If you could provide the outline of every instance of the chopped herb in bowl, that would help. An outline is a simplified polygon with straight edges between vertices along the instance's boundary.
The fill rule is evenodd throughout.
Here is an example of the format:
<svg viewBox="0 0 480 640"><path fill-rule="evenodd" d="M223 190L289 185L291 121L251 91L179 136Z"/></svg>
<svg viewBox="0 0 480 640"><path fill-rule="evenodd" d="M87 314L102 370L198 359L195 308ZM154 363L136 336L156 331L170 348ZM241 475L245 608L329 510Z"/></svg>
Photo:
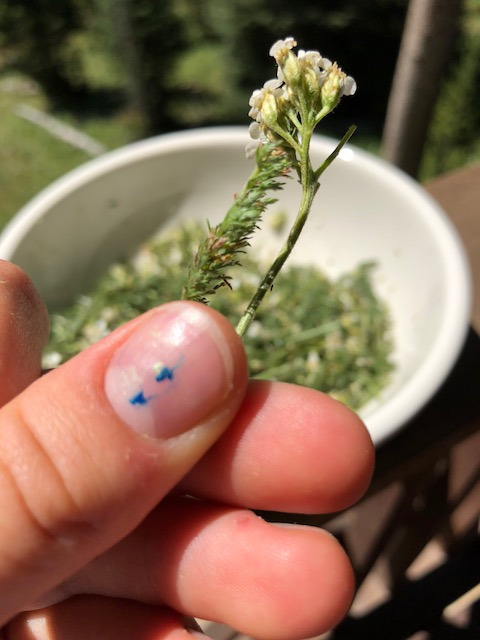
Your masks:
<svg viewBox="0 0 480 640"><path fill-rule="evenodd" d="M245 336L245 345L252 376L292 382L326 391L356 410L378 394L388 381L393 367L391 360L392 344L388 309L375 293L372 282L375 265L368 262L334 280L330 279L317 268L300 266L286 267L278 276L273 287L260 307ZM77 299L71 307L52 316L51 338L45 355L44 366L56 365L74 355L125 322L161 303L179 298L191 256L204 233L198 223L188 223L165 231L141 247L128 262L114 264L101 279L94 291ZM251 299L265 270L250 255L242 258L242 266L231 270L230 289L224 286L212 299L211 304L236 324L244 311L245 300Z"/></svg>

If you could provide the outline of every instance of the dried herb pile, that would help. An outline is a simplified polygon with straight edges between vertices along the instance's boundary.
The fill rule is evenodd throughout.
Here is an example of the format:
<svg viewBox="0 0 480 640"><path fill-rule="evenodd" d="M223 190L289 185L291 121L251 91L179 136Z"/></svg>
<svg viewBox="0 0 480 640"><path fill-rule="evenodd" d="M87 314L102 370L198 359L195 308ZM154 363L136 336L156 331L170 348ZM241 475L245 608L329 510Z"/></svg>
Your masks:
<svg viewBox="0 0 480 640"><path fill-rule="evenodd" d="M277 277L274 287L258 310L245 339L245 343L252 376L287 381L313 387L331 394L354 409L358 409L377 394L385 385L393 368L391 360L392 346L388 308L376 295L372 286L373 263L364 263L351 272L333 281L313 267L286 267ZM49 367L63 362L125 322L161 303L179 298L188 264L203 234L199 224L190 223L167 231L143 246L129 262L113 265L101 279L93 292L78 298L70 308L52 316L51 338L46 352L44 364ZM232 291L225 287L212 298L212 306L224 313L234 325L243 312L245 303L259 285L261 269L250 256L242 257L242 267L233 272Z"/></svg>

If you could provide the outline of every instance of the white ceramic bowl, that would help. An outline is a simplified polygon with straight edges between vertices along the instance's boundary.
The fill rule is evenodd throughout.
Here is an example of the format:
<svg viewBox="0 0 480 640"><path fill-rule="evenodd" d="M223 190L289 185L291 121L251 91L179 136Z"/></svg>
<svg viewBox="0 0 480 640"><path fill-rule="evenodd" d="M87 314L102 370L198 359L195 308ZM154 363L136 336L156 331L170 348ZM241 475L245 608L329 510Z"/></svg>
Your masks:
<svg viewBox="0 0 480 640"><path fill-rule="evenodd" d="M464 341L469 318L470 280L465 254L456 233L443 211L416 182L386 163L349 145L323 176L322 185L305 230L290 260L300 263L315 263L334 276L366 260L377 260L375 283L379 294L387 300L393 315L396 371L387 389L360 412L377 444L400 429L434 394L452 367ZM51 309L69 301L78 293L87 291L99 273L113 260L121 259L160 226L191 217L214 222L221 218L254 166L245 158L244 147L248 137L244 128L227 127L175 133L141 141L102 156L65 175L39 194L15 216L0 238L0 256L21 265L30 275ZM295 180L290 180L275 207L293 216L297 209L299 190ZM333 140L317 136L311 148L315 163L320 163L337 144ZM255 239L256 250L269 254L280 239L265 228Z"/></svg>

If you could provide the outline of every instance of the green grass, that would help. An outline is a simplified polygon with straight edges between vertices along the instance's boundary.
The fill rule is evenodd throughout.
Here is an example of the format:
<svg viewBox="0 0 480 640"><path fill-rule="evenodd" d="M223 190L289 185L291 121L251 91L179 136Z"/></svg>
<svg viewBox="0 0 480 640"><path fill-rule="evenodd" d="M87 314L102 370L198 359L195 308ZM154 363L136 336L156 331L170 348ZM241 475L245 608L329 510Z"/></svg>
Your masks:
<svg viewBox="0 0 480 640"><path fill-rule="evenodd" d="M87 154L54 137L39 127L18 116L15 112L16 107L21 103L30 105L48 112L48 106L41 92L35 88L28 80L17 75L4 75L0 81L0 230L13 215L36 194L57 178L90 159ZM103 118L98 115L77 119L68 114L55 113L56 117L77 127L84 132L101 142L109 149L113 149L129 142L138 137L139 127L138 119L134 113L122 112Z"/></svg>

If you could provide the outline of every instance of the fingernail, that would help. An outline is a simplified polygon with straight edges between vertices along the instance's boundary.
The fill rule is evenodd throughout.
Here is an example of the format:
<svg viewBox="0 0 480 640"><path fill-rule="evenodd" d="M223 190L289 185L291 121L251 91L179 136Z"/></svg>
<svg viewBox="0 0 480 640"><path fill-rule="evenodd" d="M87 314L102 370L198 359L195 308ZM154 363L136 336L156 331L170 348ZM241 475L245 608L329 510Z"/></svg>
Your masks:
<svg viewBox="0 0 480 640"><path fill-rule="evenodd" d="M128 425L137 432L159 438L166 438L183 433L193 427L210 413L222 402L232 385L233 367L230 351L223 334L206 308L186 302L175 302L164 306L141 326L114 355L108 367L105 379L105 392L116 413Z"/></svg>

